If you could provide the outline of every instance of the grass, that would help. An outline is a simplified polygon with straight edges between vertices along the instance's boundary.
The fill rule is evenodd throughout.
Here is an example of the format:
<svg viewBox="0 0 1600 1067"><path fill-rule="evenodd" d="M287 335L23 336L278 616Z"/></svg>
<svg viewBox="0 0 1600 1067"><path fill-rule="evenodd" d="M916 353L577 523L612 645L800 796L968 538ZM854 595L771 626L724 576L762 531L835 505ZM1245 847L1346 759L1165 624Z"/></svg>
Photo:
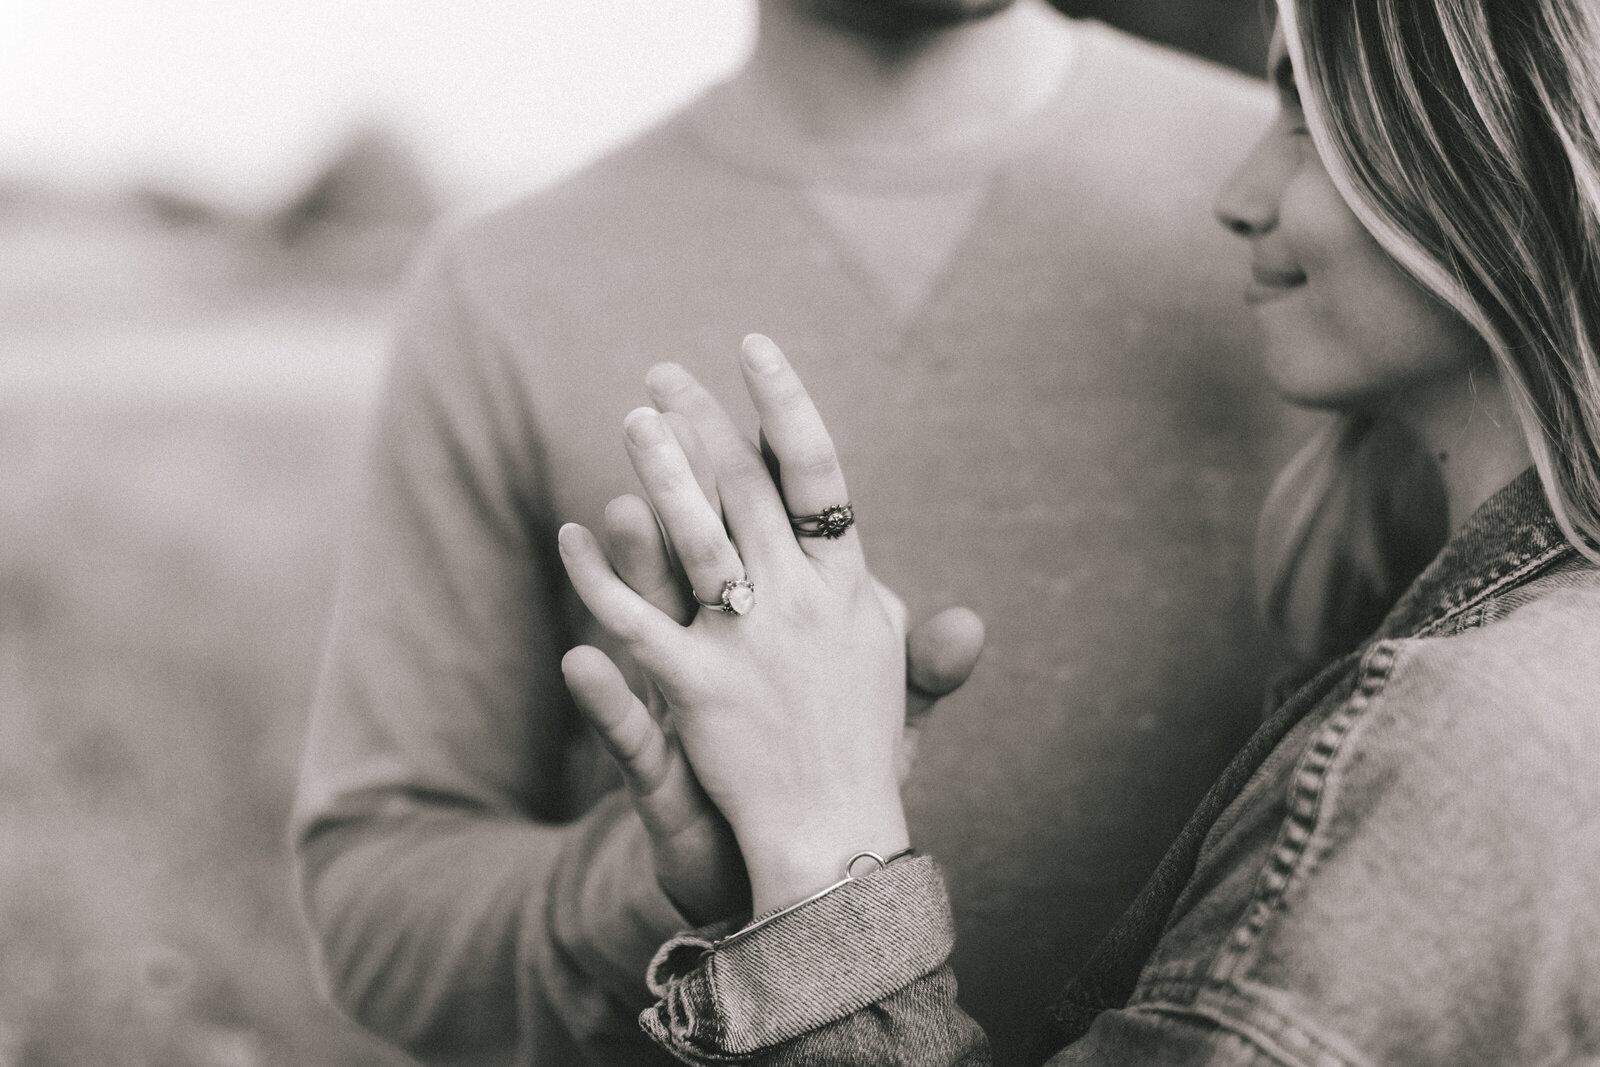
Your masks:
<svg viewBox="0 0 1600 1067"><path fill-rule="evenodd" d="M360 406L344 393L318 400L254 389L174 398L157 389L103 395L76 389L0 395L0 731L0 1067L237 1067L401 1064L404 1060L367 1039L319 1002L292 897L284 827L336 568L337 534L360 434ZM78 323L63 319L62 374L69 378ZM173 337L171 315L151 327ZM47 326L31 323L34 349ZM227 336L208 320L206 337Z"/></svg>

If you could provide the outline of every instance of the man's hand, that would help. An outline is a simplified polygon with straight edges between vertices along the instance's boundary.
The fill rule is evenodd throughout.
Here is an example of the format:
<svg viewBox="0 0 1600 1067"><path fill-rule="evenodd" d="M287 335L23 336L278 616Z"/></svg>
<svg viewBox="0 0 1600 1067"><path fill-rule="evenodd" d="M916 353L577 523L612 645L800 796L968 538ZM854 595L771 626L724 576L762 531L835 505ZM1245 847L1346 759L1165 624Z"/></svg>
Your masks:
<svg viewBox="0 0 1600 1067"><path fill-rule="evenodd" d="M564 656L562 667L569 690L616 763L651 842L658 883L685 918L697 925L749 909L749 883L731 828L700 787L676 737L658 695L651 689L648 706L631 691L617 666L599 649L581 645ZM613 499L605 513L604 546L615 573L651 604L683 624L693 618L696 607L678 569L672 562L649 505L636 496ZM702 485L713 500L714 484Z"/></svg>
<svg viewBox="0 0 1600 1067"><path fill-rule="evenodd" d="M651 842L656 877L666 895L690 923L697 925L749 910L749 880L731 828L700 787L669 723L661 720L629 688L615 664L599 649L582 645L566 654L561 665L570 691L616 763Z"/></svg>
<svg viewBox="0 0 1600 1067"><path fill-rule="evenodd" d="M906 721L900 749L899 779L903 785L915 764L922 727L928 714L940 699L956 691L968 680L983 650L985 630L981 619L968 608L948 608L908 631L906 643L907 698Z"/></svg>

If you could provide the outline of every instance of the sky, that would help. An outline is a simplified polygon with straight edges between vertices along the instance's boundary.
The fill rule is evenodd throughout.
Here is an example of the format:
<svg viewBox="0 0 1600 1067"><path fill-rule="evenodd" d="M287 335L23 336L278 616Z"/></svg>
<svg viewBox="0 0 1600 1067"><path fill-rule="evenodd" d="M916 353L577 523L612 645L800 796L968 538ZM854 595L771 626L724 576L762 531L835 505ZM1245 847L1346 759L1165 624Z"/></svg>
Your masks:
<svg viewBox="0 0 1600 1067"><path fill-rule="evenodd" d="M387 122L414 144L444 186L463 195L504 196L564 174L661 116L731 69L748 50L754 19L750 0L0 0L0 175L19 173L94 192L134 181L164 183L241 209L269 205L306 180L348 131L371 120Z"/></svg>

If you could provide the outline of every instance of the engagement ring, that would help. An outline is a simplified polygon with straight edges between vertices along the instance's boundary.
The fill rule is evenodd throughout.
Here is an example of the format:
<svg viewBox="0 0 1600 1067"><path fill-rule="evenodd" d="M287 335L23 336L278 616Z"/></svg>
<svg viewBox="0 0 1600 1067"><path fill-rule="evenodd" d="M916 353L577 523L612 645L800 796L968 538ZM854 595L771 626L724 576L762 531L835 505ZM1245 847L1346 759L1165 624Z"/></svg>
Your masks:
<svg viewBox="0 0 1600 1067"><path fill-rule="evenodd" d="M742 616L750 613L755 605L755 588L753 583L745 578L725 581L719 600L709 601L701 598L696 591L691 590L694 599L703 607L714 609L724 613Z"/></svg>

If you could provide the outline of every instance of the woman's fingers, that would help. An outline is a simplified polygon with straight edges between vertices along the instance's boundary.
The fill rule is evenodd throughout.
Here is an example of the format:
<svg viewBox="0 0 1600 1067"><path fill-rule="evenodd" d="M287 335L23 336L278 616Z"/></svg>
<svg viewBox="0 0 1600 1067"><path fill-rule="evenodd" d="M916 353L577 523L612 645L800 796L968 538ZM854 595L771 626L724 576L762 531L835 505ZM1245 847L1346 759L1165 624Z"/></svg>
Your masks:
<svg viewBox="0 0 1600 1067"><path fill-rule="evenodd" d="M637 496L625 495L612 500L605 510L603 531L606 553L617 576L651 605L685 626L694 616L696 608L685 587L683 575L676 568L650 505Z"/></svg>
<svg viewBox="0 0 1600 1067"><path fill-rule="evenodd" d="M670 748L662 728L646 707L630 689L618 668L601 650L587 646L580 646L570 650L562 659L563 676L576 704L594 728L620 770L630 792L639 797L648 797L659 789L671 770Z"/></svg>
<svg viewBox="0 0 1600 1067"><path fill-rule="evenodd" d="M640 480L666 532L697 599L703 602L716 602L727 583L748 578L743 561L730 540L722 520L707 499L677 439L658 411L640 407L629 414L624 421L627 451Z"/></svg>
<svg viewBox="0 0 1600 1067"><path fill-rule="evenodd" d="M802 383L778 347L762 334L747 335L741 347L741 371L761 421L763 436L777 462L783 500L791 520L797 520L796 531L806 552L817 559L860 561L860 546L849 524L853 522L846 485L831 437Z"/></svg>
<svg viewBox="0 0 1600 1067"><path fill-rule="evenodd" d="M743 436L716 400L687 371L675 364L657 364L647 375L646 384L657 407L665 412L679 414L689 419L705 446L715 472L717 488L727 526L745 561L755 570L780 569L786 559L795 559L792 537L779 495L755 447Z"/></svg>

